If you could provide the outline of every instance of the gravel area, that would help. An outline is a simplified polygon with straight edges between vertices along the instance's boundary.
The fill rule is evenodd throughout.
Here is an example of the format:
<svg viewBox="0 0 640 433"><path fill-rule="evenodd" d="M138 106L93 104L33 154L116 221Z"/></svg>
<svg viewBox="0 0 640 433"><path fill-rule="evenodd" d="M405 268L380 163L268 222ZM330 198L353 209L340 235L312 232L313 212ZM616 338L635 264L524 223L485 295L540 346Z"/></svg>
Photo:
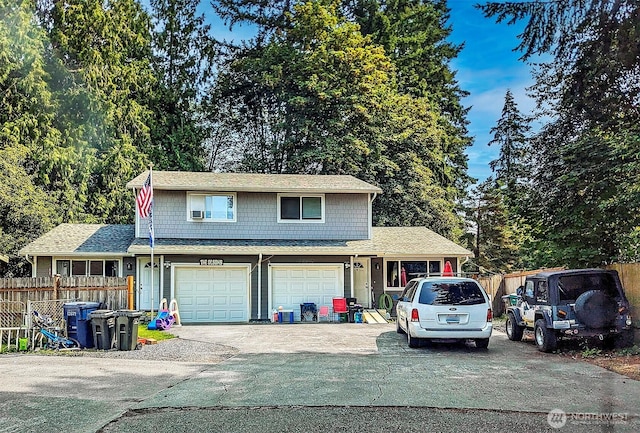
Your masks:
<svg viewBox="0 0 640 433"><path fill-rule="evenodd" d="M228 346L212 343L176 338L160 341L155 344L143 345L141 349L128 351L84 349L77 351L68 351L63 354L67 356L76 356L102 358L144 360L199 363L218 363L238 354L238 349ZM51 355L53 352L40 352L44 355Z"/></svg>

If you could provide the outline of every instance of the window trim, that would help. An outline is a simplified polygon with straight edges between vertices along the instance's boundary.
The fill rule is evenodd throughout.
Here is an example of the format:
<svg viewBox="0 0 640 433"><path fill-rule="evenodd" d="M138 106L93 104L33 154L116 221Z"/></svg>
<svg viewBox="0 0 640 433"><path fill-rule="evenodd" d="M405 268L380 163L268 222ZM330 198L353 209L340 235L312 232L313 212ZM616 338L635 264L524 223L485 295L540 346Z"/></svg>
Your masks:
<svg viewBox="0 0 640 433"><path fill-rule="evenodd" d="M286 224L290 223L295 224L312 224L325 223L325 194L307 194L285 193L279 193L277 196L277 222ZM300 219L281 219L281 199L285 197L296 197L300 199ZM303 211L303 198L313 198L315 197L320 198L321 219L302 219Z"/></svg>
<svg viewBox="0 0 640 433"><path fill-rule="evenodd" d="M68 277L113 277L110 275L105 275L107 268L107 262L114 262L116 273L115 277L122 277L122 266L123 260L119 258L82 258L60 257L53 259L52 271L53 274L57 274L59 264L63 267L67 267L67 275L62 275ZM73 262L85 262L85 272L83 275L73 274ZM91 262L102 262L102 275L91 275ZM67 266L61 265L66 262Z"/></svg>
<svg viewBox="0 0 640 433"><path fill-rule="evenodd" d="M187 192L187 221L191 222L220 223L237 223L237 194L230 192ZM233 197L233 206L232 210L233 214L233 219L224 219L206 218L206 216L201 219L192 219L192 210L198 210L203 211L204 215L206 215L206 205L203 209L193 207L193 197L202 197L203 201L208 197L212 196L219 197Z"/></svg>

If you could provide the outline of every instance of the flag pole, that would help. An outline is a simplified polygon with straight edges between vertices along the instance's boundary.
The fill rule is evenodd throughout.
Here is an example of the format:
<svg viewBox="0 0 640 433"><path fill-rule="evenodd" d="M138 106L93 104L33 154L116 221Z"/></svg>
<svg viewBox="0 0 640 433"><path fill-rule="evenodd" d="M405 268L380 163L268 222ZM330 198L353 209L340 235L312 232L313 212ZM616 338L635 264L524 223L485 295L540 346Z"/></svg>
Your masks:
<svg viewBox="0 0 640 433"><path fill-rule="evenodd" d="M153 166L152 162L149 166L149 174L151 191L152 191L150 211L149 218L149 234L150 246L151 268L151 275L150 280L151 286L150 288L151 294L150 298L151 302L151 320L154 320L154 293L155 289L154 282L154 245L155 241L154 237L153 214L153 206L154 202L153 191L153 177L152 170Z"/></svg>

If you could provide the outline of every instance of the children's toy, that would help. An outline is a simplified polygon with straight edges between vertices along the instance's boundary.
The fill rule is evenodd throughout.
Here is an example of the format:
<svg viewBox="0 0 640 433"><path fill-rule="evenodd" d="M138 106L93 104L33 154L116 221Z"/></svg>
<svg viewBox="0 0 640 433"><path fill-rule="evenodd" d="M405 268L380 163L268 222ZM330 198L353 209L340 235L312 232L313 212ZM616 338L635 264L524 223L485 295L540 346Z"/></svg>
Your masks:
<svg viewBox="0 0 640 433"><path fill-rule="evenodd" d="M150 322L147 327L150 330L169 330L175 321L175 317L171 313L168 308L166 298L163 298L160 304L159 310L157 315L155 319Z"/></svg>

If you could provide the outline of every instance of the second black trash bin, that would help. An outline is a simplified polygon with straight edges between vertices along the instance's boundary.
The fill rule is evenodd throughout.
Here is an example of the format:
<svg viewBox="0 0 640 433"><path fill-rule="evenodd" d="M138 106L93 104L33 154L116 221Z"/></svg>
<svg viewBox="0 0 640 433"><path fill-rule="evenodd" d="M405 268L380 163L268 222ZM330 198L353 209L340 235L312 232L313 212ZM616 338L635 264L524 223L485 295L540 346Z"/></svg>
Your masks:
<svg viewBox="0 0 640 433"><path fill-rule="evenodd" d="M143 312L135 310L119 310L114 313L115 317L116 335L116 348L123 351L136 349L138 342L138 325Z"/></svg>
<svg viewBox="0 0 640 433"><path fill-rule="evenodd" d="M112 346L112 341L114 334L114 329L115 321L112 310L95 310L89 314L91 321L94 344L95 348L101 350L109 350Z"/></svg>

